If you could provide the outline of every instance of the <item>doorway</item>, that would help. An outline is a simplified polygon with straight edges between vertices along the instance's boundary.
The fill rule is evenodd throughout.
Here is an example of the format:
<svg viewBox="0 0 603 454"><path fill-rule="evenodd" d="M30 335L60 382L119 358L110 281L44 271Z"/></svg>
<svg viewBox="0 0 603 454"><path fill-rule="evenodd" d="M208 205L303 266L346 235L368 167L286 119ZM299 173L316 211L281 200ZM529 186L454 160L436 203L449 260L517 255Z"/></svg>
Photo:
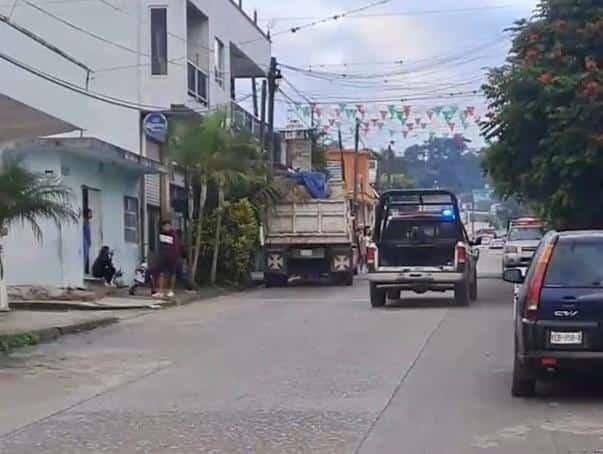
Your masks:
<svg viewBox="0 0 603 454"><path fill-rule="evenodd" d="M103 244L102 215L102 207L101 192L102 191L84 186L82 188L83 212L83 223L84 221L82 236L84 256L84 271L86 275L91 274L91 269L92 263L100 250Z"/></svg>

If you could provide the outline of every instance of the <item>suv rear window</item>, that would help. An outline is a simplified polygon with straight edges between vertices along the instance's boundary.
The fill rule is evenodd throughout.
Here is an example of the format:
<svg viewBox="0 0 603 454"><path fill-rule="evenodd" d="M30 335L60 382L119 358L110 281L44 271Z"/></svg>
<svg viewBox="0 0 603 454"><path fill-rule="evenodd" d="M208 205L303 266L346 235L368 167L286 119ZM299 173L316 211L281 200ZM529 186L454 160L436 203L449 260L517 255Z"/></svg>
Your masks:
<svg viewBox="0 0 603 454"><path fill-rule="evenodd" d="M541 228L515 228L510 231L509 236L509 241L519 241L540 240L544 235L544 230Z"/></svg>
<svg viewBox="0 0 603 454"><path fill-rule="evenodd" d="M437 221L419 221L390 219L383 230L382 237L383 241L429 242L440 239L444 239L453 240L457 238L457 226L455 222Z"/></svg>
<svg viewBox="0 0 603 454"><path fill-rule="evenodd" d="M561 239L555 247L551 261L546 276L545 285L552 287L602 287L603 285L603 251L603 240L579 240Z"/></svg>

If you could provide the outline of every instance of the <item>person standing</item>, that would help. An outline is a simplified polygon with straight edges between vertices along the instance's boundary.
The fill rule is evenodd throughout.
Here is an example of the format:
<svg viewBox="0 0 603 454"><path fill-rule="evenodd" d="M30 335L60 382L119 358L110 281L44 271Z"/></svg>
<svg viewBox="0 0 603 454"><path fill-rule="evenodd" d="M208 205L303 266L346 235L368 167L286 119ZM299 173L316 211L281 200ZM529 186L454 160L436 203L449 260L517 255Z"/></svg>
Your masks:
<svg viewBox="0 0 603 454"><path fill-rule="evenodd" d="M90 221L93 215L91 209L85 208L83 212L83 227L82 225L83 243L84 269L85 274L90 274L90 259L91 237L91 232Z"/></svg>
<svg viewBox="0 0 603 454"><path fill-rule="evenodd" d="M179 263L180 249L180 242L177 235L172 226L170 221L164 220L161 224L159 236L158 266L159 276L159 287L157 292L153 296L157 298L174 297L174 290ZM169 290L165 294L165 289L169 286Z"/></svg>

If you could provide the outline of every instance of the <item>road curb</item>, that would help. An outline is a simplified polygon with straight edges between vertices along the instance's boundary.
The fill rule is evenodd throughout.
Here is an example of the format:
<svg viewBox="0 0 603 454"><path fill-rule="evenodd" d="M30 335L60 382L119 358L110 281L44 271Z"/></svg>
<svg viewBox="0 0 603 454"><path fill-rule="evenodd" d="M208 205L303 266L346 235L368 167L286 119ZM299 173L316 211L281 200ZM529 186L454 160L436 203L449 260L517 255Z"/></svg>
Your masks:
<svg viewBox="0 0 603 454"><path fill-rule="evenodd" d="M17 348L51 342L63 336L92 330L119 322L119 317L105 317L91 320L54 327L26 331L5 335L0 335L0 352L7 353Z"/></svg>

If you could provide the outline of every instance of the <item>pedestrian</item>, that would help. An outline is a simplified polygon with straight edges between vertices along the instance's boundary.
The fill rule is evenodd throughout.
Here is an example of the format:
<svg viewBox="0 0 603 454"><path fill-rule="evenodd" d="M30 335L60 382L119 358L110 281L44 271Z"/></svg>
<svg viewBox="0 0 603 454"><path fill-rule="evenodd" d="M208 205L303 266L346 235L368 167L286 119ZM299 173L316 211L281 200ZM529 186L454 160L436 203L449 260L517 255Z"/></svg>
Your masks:
<svg viewBox="0 0 603 454"><path fill-rule="evenodd" d="M82 225L83 245L84 269L85 274L90 274L90 258L91 238L91 234L90 221L93 215L92 210L86 207L83 211L83 227Z"/></svg>
<svg viewBox="0 0 603 454"><path fill-rule="evenodd" d="M164 220L161 224L159 236L159 252L158 257L159 283L158 291L153 296L157 298L162 298L166 297L170 298L174 297L174 291L179 264L180 250L180 242L178 237L169 220ZM169 290L165 294L165 289L169 286Z"/></svg>
<svg viewBox="0 0 603 454"><path fill-rule="evenodd" d="M92 273L93 277L99 278L103 278L106 286L114 286L113 279L115 277L116 271L112 261L112 254L108 246L103 246L100 251L92 267Z"/></svg>
<svg viewBox="0 0 603 454"><path fill-rule="evenodd" d="M367 266L367 251L365 239L364 231L360 229L357 234L358 238L359 258L359 271L361 274L366 272Z"/></svg>

